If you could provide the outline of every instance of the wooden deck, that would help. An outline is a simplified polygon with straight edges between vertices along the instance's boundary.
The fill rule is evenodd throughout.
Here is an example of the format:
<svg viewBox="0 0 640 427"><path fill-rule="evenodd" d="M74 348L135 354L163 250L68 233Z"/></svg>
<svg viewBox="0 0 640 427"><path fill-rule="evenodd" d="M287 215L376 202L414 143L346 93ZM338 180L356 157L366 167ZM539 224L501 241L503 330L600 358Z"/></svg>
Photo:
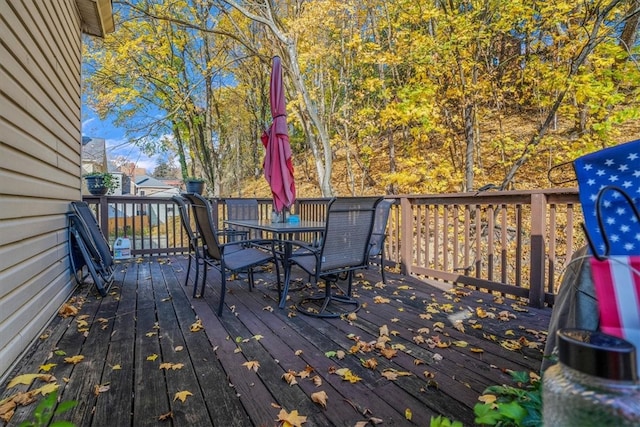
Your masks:
<svg viewBox="0 0 640 427"><path fill-rule="evenodd" d="M227 308L221 319L215 315L219 295L218 274L212 270L204 299L191 299L192 283L185 289L186 257L163 258L144 258L119 265L116 281L110 296L100 299L91 287L81 287L75 295L79 313L68 318L56 317L41 340L35 344L7 380L19 374L39 372L41 365L56 364L49 369L59 387L59 400L77 400L79 405L58 417L81 426L143 426L147 425L204 426L275 426L281 409L308 417L304 426L353 426L360 421L379 419L386 425L429 425L430 417L441 415L473 425L473 406L486 386L510 382L507 370L539 370L550 312L516 305L513 300L495 301L491 295L460 288L447 292L412 278L388 274L386 286L379 286L380 273L369 269L354 289L364 306L353 319L318 319L301 314L292 308L278 309L271 271L260 272L256 289L250 293L244 277L228 286ZM31 386L0 384L2 398L44 385L38 378ZM32 417L37 403L17 407L10 426ZM511 351L500 343L539 343L537 347ZM463 321L464 332L455 328L450 315L468 312ZM311 394L322 391L327 394L326 409L312 400ZM297 384L289 385L282 376L294 372ZM85 356L78 364L65 363L65 357ZM292 304L311 289L291 293ZM389 330L388 341L379 340L384 325ZM452 344L448 348L433 347L437 340ZM378 341L384 344L388 358L374 344ZM364 366L371 360L378 362L374 370ZM345 378L343 368L350 369L352 382ZM204 329L193 332L199 319ZM405 416L408 410L412 415L410 422Z"/></svg>

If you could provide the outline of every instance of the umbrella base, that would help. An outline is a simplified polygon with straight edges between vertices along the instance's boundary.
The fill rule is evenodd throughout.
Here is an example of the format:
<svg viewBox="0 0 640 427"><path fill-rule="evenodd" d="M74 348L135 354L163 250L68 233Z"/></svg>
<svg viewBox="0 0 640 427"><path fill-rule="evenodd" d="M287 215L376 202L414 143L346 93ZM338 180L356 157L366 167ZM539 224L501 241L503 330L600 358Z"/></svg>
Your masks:
<svg viewBox="0 0 640 427"><path fill-rule="evenodd" d="M307 297L300 301L296 306L297 310L306 315L322 318L334 318L356 312L361 308L360 302L353 298L346 295L329 295L314 297Z"/></svg>

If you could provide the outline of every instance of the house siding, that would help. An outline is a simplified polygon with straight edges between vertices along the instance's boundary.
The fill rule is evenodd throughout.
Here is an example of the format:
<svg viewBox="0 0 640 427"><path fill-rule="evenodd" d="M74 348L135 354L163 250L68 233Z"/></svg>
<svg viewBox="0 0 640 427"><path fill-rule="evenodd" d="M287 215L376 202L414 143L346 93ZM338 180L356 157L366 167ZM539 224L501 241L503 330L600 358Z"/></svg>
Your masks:
<svg viewBox="0 0 640 427"><path fill-rule="evenodd" d="M76 0L39 1L0 0L0 131L0 378L7 375L11 367L33 341L39 337L49 321L68 297L75 286L69 268L66 212L70 201L81 199L80 155L81 137L81 23Z"/></svg>

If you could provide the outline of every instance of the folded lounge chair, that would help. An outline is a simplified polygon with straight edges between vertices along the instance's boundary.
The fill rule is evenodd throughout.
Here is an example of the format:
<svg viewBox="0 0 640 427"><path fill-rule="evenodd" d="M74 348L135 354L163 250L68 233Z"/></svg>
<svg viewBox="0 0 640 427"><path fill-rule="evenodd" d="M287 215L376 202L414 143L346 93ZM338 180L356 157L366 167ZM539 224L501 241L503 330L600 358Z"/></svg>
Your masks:
<svg viewBox="0 0 640 427"><path fill-rule="evenodd" d="M86 202L71 202L70 206L71 210L68 214L69 228L68 226L69 237L71 266L77 282L84 283L84 279L90 274L97 289L102 296L106 296L113 280L114 262L109 245L101 231L95 217ZM82 271L86 264L89 274L78 276L78 271ZM85 264L76 264L79 260Z"/></svg>

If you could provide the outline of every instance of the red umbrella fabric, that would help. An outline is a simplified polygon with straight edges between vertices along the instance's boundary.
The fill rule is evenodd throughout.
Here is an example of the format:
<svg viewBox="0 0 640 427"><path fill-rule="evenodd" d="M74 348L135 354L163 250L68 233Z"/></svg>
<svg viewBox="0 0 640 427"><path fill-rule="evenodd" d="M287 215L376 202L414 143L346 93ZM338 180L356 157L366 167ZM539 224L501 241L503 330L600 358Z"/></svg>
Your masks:
<svg viewBox="0 0 640 427"><path fill-rule="evenodd" d="M286 105L282 75L281 59L277 56L273 58L270 85L270 99L272 118L272 124L263 134L261 139L266 151L263 166L266 180L270 185L272 192L274 207L277 212L282 212L284 207L289 208L295 200L296 194L294 178L294 170L292 162L286 117Z"/></svg>

